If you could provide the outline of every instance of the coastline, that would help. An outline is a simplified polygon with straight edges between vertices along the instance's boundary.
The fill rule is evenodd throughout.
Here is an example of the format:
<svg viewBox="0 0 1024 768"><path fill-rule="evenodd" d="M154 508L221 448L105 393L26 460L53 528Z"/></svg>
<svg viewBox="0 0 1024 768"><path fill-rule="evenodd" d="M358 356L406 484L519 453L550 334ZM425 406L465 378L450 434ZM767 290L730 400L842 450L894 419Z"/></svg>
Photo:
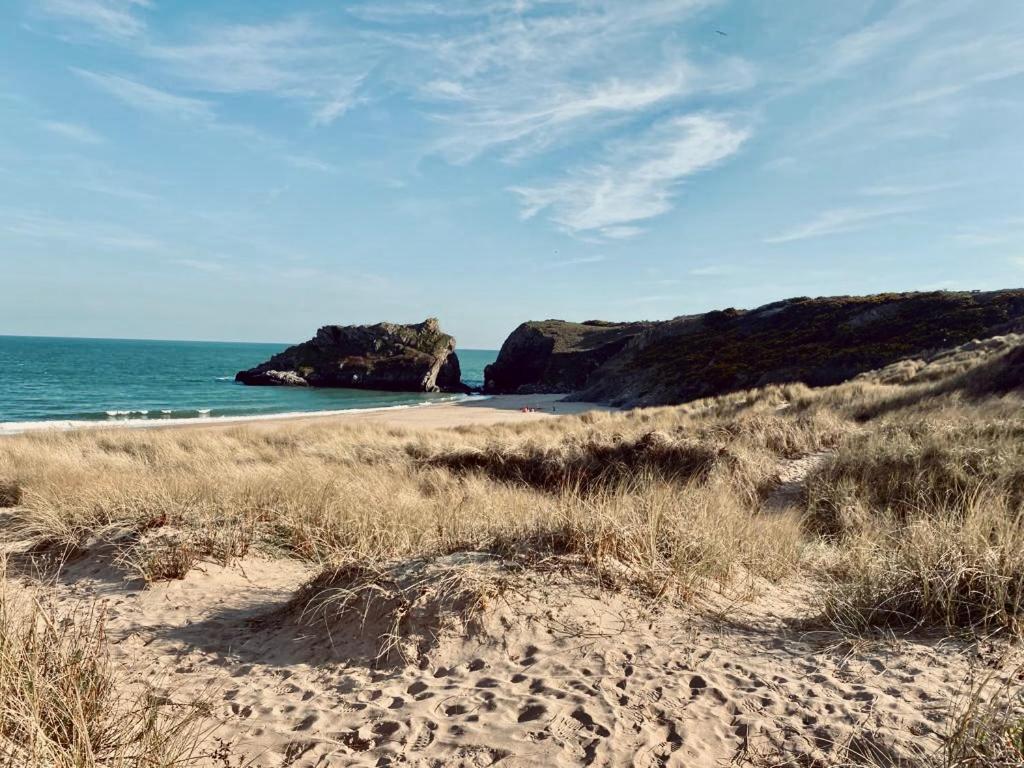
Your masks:
<svg viewBox="0 0 1024 768"><path fill-rule="evenodd" d="M299 422L322 424L339 423L374 423L406 428L425 428L429 429L528 421L593 411L610 412L618 409L600 404L579 402L562 402L563 394L539 394L535 395L509 395L471 396L461 400L370 408L236 416L157 419L131 419L99 421L49 421L0 423L0 437L23 434L112 429L174 429L189 428L212 429L240 426L269 426Z"/></svg>

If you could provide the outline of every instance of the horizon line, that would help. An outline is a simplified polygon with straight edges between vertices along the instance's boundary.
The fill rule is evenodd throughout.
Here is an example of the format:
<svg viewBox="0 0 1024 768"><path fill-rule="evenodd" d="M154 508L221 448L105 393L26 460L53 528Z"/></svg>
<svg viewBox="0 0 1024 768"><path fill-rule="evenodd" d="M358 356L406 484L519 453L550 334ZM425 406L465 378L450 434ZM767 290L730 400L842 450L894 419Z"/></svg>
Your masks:
<svg viewBox="0 0 1024 768"><path fill-rule="evenodd" d="M304 342L250 341L215 339L193 339L143 338L61 335L0 333L0 339L7 338L62 340L107 341L174 343L236 344L293 346ZM470 347L461 347L465 351L498 351L498 348ZM459 347L455 347L457 352Z"/></svg>

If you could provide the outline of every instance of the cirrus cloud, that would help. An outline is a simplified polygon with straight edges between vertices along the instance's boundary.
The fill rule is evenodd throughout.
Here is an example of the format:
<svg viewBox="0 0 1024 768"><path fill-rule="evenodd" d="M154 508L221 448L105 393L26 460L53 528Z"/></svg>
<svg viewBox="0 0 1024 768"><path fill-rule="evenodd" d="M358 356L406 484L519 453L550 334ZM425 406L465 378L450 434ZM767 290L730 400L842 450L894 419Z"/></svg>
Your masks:
<svg viewBox="0 0 1024 768"><path fill-rule="evenodd" d="M711 114L694 114L668 118L633 139L615 143L600 162L573 170L562 179L543 186L521 186L512 188L522 202L522 217L528 219L544 212L560 227L571 234L613 238L633 237L642 231L636 224L663 214L672 209L679 185L687 178L712 167L738 152L750 135L749 129L735 124L725 117Z"/></svg>

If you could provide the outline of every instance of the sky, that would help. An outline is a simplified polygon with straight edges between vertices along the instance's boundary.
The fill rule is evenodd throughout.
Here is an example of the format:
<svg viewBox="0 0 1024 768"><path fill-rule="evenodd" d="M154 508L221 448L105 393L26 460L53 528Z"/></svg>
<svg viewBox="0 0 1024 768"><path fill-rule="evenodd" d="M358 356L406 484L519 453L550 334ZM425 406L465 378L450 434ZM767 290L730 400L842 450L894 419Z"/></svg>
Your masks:
<svg viewBox="0 0 1024 768"><path fill-rule="evenodd" d="M327 323L414 322L436 315L464 348L494 348L526 319L658 319L731 306L749 308L786 297L945 289L986 289L1024 286L1024 2L1017 0L353 0L4 0L0 13L0 334L295 342Z"/></svg>

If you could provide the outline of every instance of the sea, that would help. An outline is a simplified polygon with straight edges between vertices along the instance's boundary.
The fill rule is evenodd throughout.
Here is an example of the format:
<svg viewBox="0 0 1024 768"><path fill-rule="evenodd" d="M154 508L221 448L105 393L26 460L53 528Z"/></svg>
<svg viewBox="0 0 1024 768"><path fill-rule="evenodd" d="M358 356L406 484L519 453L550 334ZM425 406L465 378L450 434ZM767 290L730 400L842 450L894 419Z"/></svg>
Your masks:
<svg viewBox="0 0 1024 768"><path fill-rule="evenodd" d="M403 393L342 389L320 389L244 386L234 382L235 372L258 365L285 348L284 344L60 338L0 336L0 434L44 426L46 422L73 426L79 423L147 425L143 422L266 417L294 414L424 406L468 397L442 393ZM484 367L496 359L497 350L458 349L465 384L482 387Z"/></svg>

